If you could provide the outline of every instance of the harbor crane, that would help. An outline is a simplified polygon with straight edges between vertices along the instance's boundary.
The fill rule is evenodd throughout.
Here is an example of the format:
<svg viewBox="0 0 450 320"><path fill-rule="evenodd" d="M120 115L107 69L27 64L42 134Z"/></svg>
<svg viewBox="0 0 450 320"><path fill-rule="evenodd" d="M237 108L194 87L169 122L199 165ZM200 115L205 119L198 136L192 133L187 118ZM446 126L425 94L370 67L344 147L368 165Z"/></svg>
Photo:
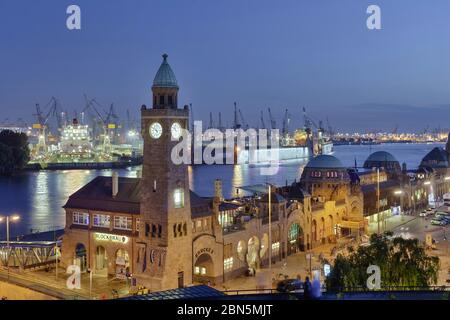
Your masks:
<svg viewBox="0 0 450 320"><path fill-rule="evenodd" d="M290 117L288 109L287 110L286 108L285 113L283 120L282 134L283 138L286 138L288 136L289 132Z"/></svg>
<svg viewBox="0 0 450 320"><path fill-rule="evenodd" d="M261 117L260 115L261 127L262 129L266 129L266 127L263 114L263 110L261 110Z"/></svg>
<svg viewBox="0 0 450 320"><path fill-rule="evenodd" d="M33 128L39 130L37 149L37 153L45 153L47 150L46 142L47 138L47 133L50 129L49 119L53 116L56 118L57 128L58 132L60 130L63 124L62 114L60 111L60 107L58 101L55 97L51 97L50 101L45 105L43 109L40 107L40 103L35 105L36 109L35 115L37 119L37 123L33 124ZM46 113L42 110L48 110Z"/></svg>
<svg viewBox="0 0 450 320"><path fill-rule="evenodd" d="M233 129L237 129L241 128L241 124L239 123L237 107L237 103L235 101L234 103L234 120Z"/></svg>
<svg viewBox="0 0 450 320"><path fill-rule="evenodd" d="M270 121L270 125L271 129L276 129L276 122L271 112L271 110L272 109L268 108L269 117Z"/></svg>
<svg viewBox="0 0 450 320"><path fill-rule="evenodd" d="M249 127L245 120L241 111L241 109L239 109L239 114L241 121L241 122L242 125L241 125L246 131Z"/></svg>

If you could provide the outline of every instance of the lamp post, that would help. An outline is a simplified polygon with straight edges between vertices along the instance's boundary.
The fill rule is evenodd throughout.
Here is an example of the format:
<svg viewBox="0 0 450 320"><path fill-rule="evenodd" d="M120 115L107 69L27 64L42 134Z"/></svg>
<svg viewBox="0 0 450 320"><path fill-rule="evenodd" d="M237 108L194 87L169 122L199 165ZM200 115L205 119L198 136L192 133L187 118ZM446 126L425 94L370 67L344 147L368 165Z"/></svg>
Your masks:
<svg viewBox="0 0 450 320"><path fill-rule="evenodd" d="M377 168L377 193L376 191L377 199L377 226L378 236L381 232L380 227L380 171L378 166ZM383 216L384 218L384 213Z"/></svg>
<svg viewBox="0 0 450 320"><path fill-rule="evenodd" d="M400 198L400 210L401 220L404 221L404 217L402 213L403 207L403 192L404 194L403 190L396 190L398 191L394 191L394 194L399 196Z"/></svg>
<svg viewBox="0 0 450 320"><path fill-rule="evenodd" d="M0 215L0 222L1 224L4 220L6 223L6 228L7 240L6 238L7 248L6 261L8 273L8 280L9 278L9 271L10 245L10 224L11 220L13 222L20 220L20 216L16 215L10 215L12 216L1 217Z"/></svg>

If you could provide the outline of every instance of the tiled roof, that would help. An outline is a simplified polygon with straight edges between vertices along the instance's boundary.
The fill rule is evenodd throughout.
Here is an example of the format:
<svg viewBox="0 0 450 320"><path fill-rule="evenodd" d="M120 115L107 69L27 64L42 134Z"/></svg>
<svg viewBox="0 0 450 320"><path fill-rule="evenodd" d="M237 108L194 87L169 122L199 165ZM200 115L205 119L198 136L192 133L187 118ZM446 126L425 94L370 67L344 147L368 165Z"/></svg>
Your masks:
<svg viewBox="0 0 450 320"><path fill-rule="evenodd" d="M139 192L141 183L141 179L137 178L131 178L119 177L119 184L118 193L114 198L112 195L112 177L99 176L94 179L70 196L64 208L80 209L109 212L113 212L135 214L140 214L140 199ZM207 216L212 214L210 200L199 197L194 191L190 191L190 198L192 217L198 217Z"/></svg>

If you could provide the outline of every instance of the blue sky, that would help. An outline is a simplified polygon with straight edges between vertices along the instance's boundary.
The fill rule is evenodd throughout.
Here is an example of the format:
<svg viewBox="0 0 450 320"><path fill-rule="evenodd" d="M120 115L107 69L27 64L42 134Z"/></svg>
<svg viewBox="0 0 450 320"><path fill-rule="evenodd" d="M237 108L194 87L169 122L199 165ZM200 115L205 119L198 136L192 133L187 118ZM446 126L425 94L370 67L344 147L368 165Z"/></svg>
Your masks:
<svg viewBox="0 0 450 320"><path fill-rule="evenodd" d="M216 114L221 110L224 121L232 122L233 101L237 102L248 122L256 124L261 109L272 108L280 123L285 108L289 108L295 126L301 124L301 107L305 106L315 119L329 119L331 124L342 131L365 130L390 130L397 125L404 131L420 131L427 127L450 127L450 0L398 0L394 1L366 0L270 0L94 0L46 0L40 1L0 0L0 106L3 118L15 119L21 117L31 121L35 103L45 104L54 95L71 114L84 107L84 93L105 105L112 103L123 116L128 108L137 118L140 104L151 104L150 86L161 61L161 54L167 52L180 86L180 103L193 103L195 117L208 120L210 110ZM71 4L80 5L82 12L82 31L69 31L66 27L66 7ZM371 31L366 28L366 9L370 3L380 5L382 15L382 30Z"/></svg>

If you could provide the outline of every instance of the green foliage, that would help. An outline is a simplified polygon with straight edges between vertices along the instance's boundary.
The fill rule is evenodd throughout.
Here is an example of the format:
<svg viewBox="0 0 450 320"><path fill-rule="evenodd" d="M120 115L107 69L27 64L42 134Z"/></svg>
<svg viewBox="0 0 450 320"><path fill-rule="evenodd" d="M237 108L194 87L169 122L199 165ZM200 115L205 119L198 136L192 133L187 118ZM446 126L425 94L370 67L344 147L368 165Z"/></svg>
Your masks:
<svg viewBox="0 0 450 320"><path fill-rule="evenodd" d="M0 132L0 175L12 175L15 171L23 169L30 160L30 152L28 146L28 137L23 133L17 133L10 130L4 130Z"/></svg>
<svg viewBox="0 0 450 320"><path fill-rule="evenodd" d="M368 266L373 265L379 266L381 271L381 287L427 287L433 284L436 284L439 270L439 257L428 256L423 248L417 239L408 239L398 238L390 239L391 233L386 233L382 235L373 234L370 239L370 244L367 246L361 246L350 252L348 256L338 255L330 274L326 280L326 285L329 290L333 290L347 288L366 288L366 282L368 277L367 270Z"/></svg>

